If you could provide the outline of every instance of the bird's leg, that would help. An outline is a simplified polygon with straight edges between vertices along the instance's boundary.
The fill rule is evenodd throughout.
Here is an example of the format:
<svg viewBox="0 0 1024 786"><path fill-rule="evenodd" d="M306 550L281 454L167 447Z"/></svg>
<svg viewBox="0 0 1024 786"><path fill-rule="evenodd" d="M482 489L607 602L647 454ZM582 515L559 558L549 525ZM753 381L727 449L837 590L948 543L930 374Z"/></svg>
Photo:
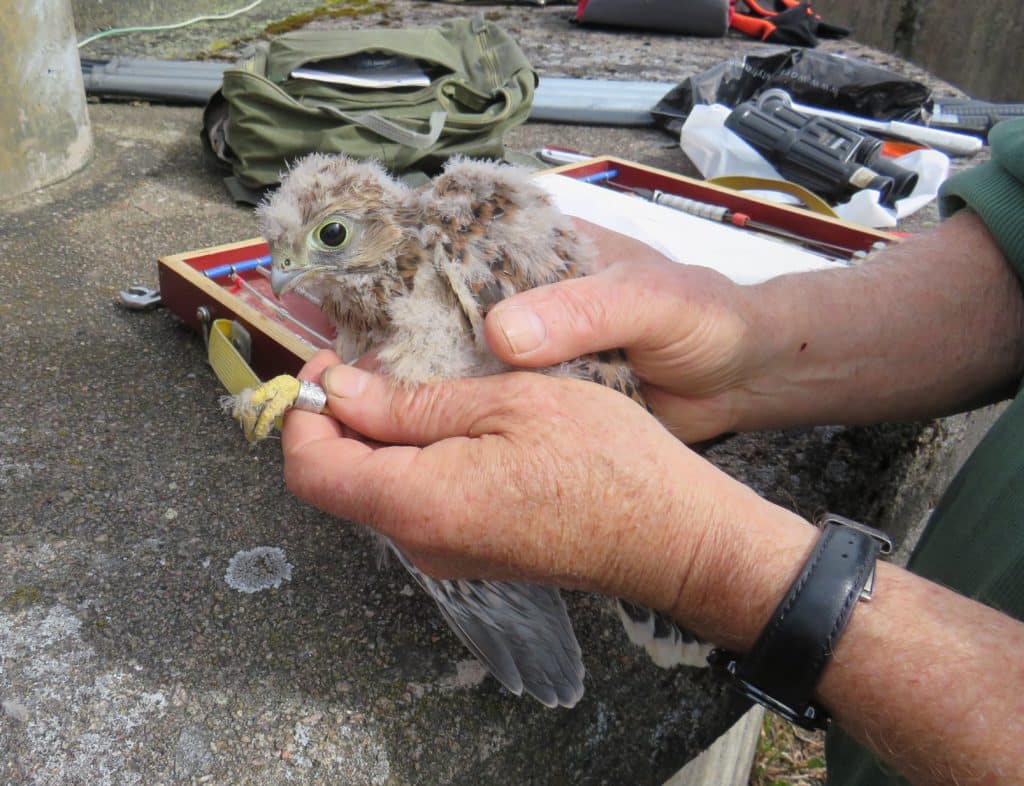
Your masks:
<svg viewBox="0 0 1024 786"><path fill-rule="evenodd" d="M237 396L231 398L231 415L239 422L248 441L253 444L267 437L280 417L294 405L300 394L301 384L299 380L289 375L280 375L253 389L247 389Z"/></svg>
<svg viewBox="0 0 1024 786"><path fill-rule="evenodd" d="M236 396L228 396L221 400L224 407L241 425L248 441L254 443L266 438L275 426L281 428L280 418L288 410L294 408L317 413L328 413L326 393L320 385L287 375L281 375L255 388L244 390Z"/></svg>

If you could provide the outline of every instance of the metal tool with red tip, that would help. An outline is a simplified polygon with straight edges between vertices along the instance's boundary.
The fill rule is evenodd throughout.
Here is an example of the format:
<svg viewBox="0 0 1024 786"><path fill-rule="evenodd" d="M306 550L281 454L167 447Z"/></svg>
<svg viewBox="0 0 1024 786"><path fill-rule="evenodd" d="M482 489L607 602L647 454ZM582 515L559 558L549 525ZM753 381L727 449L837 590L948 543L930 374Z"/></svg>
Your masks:
<svg viewBox="0 0 1024 786"><path fill-rule="evenodd" d="M753 220L747 214L714 204L664 192L660 190L629 186L615 181L619 174L615 168L591 175L579 177L579 181L605 185L617 189L633 193L649 201L698 217L769 235L797 243L807 248L832 256L838 256L847 260L853 259L863 256L865 252L859 250L809 237L769 224Z"/></svg>

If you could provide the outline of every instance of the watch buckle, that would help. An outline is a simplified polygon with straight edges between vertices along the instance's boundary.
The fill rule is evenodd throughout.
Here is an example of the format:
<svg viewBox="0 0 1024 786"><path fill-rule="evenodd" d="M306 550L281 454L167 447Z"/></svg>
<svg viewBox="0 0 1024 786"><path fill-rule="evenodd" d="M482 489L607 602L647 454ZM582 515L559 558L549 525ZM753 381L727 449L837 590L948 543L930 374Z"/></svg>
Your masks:
<svg viewBox="0 0 1024 786"><path fill-rule="evenodd" d="M827 523L832 522L853 529L869 536L879 543L879 553L888 555L893 552L893 541L886 533L857 521L836 514L826 513L817 523L818 528L823 528ZM859 595L859 601L871 601L877 567L873 566Z"/></svg>
<svg viewBox="0 0 1024 786"><path fill-rule="evenodd" d="M889 554L893 551L894 545L892 540L886 533L862 523L836 514L827 513L815 524L820 528L824 528L827 523L834 522L840 525L853 529L869 536L879 543L880 547L880 554Z"/></svg>
<svg viewBox="0 0 1024 786"><path fill-rule="evenodd" d="M867 602L871 601L873 594L873 590L876 573L876 567L872 566L871 570L864 585L859 594L859 601L863 602Z"/></svg>

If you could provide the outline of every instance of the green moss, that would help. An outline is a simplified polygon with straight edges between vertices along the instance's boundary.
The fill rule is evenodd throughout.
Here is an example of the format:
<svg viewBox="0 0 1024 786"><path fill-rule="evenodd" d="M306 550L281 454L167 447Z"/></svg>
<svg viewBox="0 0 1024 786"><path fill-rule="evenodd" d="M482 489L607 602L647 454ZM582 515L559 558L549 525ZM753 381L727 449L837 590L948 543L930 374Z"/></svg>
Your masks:
<svg viewBox="0 0 1024 786"><path fill-rule="evenodd" d="M209 45L208 51L210 54L232 47L233 43L231 41L223 40L215 40Z"/></svg>
<svg viewBox="0 0 1024 786"><path fill-rule="evenodd" d="M295 30L318 18L351 18L388 10L389 4L380 0L325 0L321 4L309 11L291 15L279 21L268 24L263 32L270 35L277 35Z"/></svg>
<svg viewBox="0 0 1024 786"><path fill-rule="evenodd" d="M16 611L24 609L41 602L42 598L42 594L38 587L30 586L17 589L8 594L5 600L4 605L10 609Z"/></svg>

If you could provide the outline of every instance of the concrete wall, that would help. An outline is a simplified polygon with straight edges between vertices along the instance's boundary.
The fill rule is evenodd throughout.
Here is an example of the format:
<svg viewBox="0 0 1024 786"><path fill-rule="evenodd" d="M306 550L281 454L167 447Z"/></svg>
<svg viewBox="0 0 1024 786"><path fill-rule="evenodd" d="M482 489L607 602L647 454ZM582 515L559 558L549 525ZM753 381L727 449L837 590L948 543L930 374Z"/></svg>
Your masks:
<svg viewBox="0 0 1024 786"><path fill-rule="evenodd" d="M857 3L846 0L815 0L814 6L827 20L852 27L859 42L897 53L960 88L973 97L986 100L1024 102L1024 3L1008 3L997 0L978 0L968 3L957 0L863 0Z"/></svg>

